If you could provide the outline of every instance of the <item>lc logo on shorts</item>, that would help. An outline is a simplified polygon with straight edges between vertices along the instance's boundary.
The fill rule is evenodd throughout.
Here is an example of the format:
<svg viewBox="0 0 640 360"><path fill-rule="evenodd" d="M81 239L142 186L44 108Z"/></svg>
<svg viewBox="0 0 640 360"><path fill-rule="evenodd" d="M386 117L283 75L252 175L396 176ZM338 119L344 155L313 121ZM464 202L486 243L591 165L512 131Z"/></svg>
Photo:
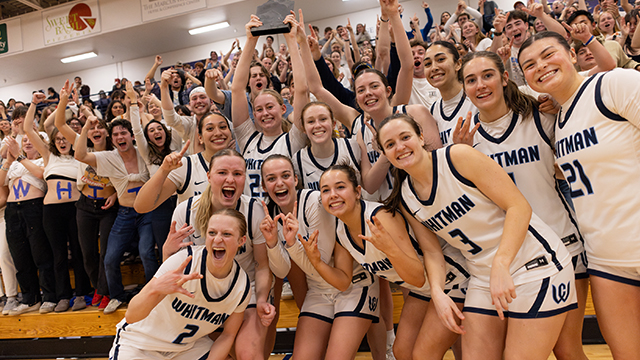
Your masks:
<svg viewBox="0 0 640 360"><path fill-rule="evenodd" d="M552 294L554 301L558 304L565 302L569 299L570 289L570 282L566 283L560 283L558 286L552 285Z"/></svg>
<svg viewBox="0 0 640 360"><path fill-rule="evenodd" d="M369 297L368 305L371 312L375 312L376 309L378 305L378 298L374 297Z"/></svg>

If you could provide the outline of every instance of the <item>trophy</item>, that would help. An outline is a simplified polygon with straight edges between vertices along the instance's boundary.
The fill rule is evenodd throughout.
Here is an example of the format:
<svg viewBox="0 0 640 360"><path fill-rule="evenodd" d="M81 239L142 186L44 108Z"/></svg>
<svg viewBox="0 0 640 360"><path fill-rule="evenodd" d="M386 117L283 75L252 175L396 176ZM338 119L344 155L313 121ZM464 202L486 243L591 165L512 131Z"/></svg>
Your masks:
<svg viewBox="0 0 640 360"><path fill-rule="evenodd" d="M283 21L287 15L289 15L294 9L294 0L269 0L257 8L257 15L260 19L263 25L259 27L252 28L251 32L254 37L271 34L288 33L291 27L289 24L284 24Z"/></svg>

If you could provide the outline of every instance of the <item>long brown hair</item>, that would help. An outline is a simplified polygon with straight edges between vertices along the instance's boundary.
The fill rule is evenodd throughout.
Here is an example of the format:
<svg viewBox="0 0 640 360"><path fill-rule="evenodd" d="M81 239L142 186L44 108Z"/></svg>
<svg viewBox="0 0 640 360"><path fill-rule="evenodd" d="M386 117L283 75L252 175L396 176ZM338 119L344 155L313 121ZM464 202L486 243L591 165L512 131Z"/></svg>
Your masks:
<svg viewBox="0 0 640 360"><path fill-rule="evenodd" d="M533 109L538 107L539 105L538 101L532 97L521 92L516 84L511 80L507 78L507 85L503 87L503 96L507 107L515 113L521 114L524 117L528 116L532 113ZM493 63L502 78L506 70L500 57L495 53L488 51L481 51L469 53L463 57L461 68L458 74L459 81L465 86L464 79L464 70L467 64L472 60L478 58L487 58Z"/></svg>

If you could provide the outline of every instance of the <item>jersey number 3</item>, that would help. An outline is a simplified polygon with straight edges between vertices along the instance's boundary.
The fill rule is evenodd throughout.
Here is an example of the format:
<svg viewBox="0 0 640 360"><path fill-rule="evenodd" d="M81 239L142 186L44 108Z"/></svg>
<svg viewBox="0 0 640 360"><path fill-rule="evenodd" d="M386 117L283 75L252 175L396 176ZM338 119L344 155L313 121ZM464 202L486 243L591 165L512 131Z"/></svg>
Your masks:
<svg viewBox="0 0 640 360"><path fill-rule="evenodd" d="M474 255L475 255L482 251L482 248L469 239L460 229L455 229L450 231L449 230L449 235L453 238L457 237L461 238L459 239L463 244L470 245L472 249L466 250L469 252Z"/></svg>

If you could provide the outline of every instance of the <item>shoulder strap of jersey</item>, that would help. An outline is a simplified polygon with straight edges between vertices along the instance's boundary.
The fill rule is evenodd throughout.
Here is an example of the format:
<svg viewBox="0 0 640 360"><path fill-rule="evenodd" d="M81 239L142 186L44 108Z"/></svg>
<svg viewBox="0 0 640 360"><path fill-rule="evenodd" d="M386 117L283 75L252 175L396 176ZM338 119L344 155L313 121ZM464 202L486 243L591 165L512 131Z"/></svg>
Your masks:
<svg viewBox="0 0 640 360"><path fill-rule="evenodd" d="M552 147L551 141L545 132L543 127L541 123L541 117L539 111L536 107L533 107L532 112L534 122L537 130L540 136L546 144L547 144Z"/></svg>
<svg viewBox="0 0 640 360"><path fill-rule="evenodd" d="M309 223L307 217L306 211L307 207L307 202L309 198L313 191L309 190L310 191L306 191L303 203L301 208L299 203L298 210L297 208L298 213L303 212L303 218L305 225L305 226L309 227Z"/></svg>
<svg viewBox="0 0 640 360"><path fill-rule="evenodd" d="M306 149L304 148L300 150L295 154L295 155L299 173L298 175L299 177L299 184L304 184L304 172L302 164L301 155L301 153Z"/></svg>
<svg viewBox="0 0 640 360"><path fill-rule="evenodd" d="M243 294L239 302L238 301L238 306L243 303L249 294L250 294L251 284L248 274L247 275L245 271L245 289ZM240 267L240 266L236 261L236 266Z"/></svg>
<svg viewBox="0 0 640 360"><path fill-rule="evenodd" d="M453 145L449 145L445 150L446 154L446 158L447 164L451 172L457 180L466 185L470 187L476 187L475 184L461 175L454 166L450 156L450 150Z"/></svg>
<svg viewBox="0 0 640 360"><path fill-rule="evenodd" d="M255 198L251 198L248 205L247 218L247 232L249 237L253 242L253 230L252 226L253 214L253 207L257 200Z"/></svg>
<svg viewBox="0 0 640 360"><path fill-rule="evenodd" d="M343 140L345 144L348 151L350 157L353 162L358 168L359 170L360 166L360 163L356 158L353 152L353 150L351 144L347 138L343 138L342 140Z"/></svg>
<svg viewBox="0 0 640 360"><path fill-rule="evenodd" d="M190 217L192 209L193 201L193 197L190 197L187 201L185 219L185 223L188 225L193 225L191 224L190 223Z"/></svg>
<svg viewBox="0 0 640 360"><path fill-rule="evenodd" d="M182 194L186 191L189 186L191 180L192 170L192 164L191 159L188 155L186 158L186 164L187 168L186 173L185 180L183 184L182 188L176 190L178 194Z"/></svg>
<svg viewBox="0 0 640 360"><path fill-rule="evenodd" d="M602 81L606 73L599 77L596 83L595 94L595 102L597 106L599 111L606 117L612 120L617 121L626 121L626 119L618 114L611 112L605 105L602 99L602 95L601 91Z"/></svg>
<svg viewBox="0 0 640 360"><path fill-rule="evenodd" d="M248 147L255 138L260 135L260 132L256 131L250 136L250 137L245 145L244 150L243 148L242 155L244 155L245 154L248 148Z"/></svg>
<svg viewBox="0 0 640 360"><path fill-rule="evenodd" d="M430 109L431 114L433 115L435 110L436 104L440 101L442 101L442 99L439 100L433 103Z"/></svg>
<svg viewBox="0 0 640 360"><path fill-rule="evenodd" d="M193 263L193 261L190 261L185 268L184 273L186 275L187 275L191 272L191 268ZM188 256L193 256L193 250L191 245L186 247L186 251L188 252Z"/></svg>

